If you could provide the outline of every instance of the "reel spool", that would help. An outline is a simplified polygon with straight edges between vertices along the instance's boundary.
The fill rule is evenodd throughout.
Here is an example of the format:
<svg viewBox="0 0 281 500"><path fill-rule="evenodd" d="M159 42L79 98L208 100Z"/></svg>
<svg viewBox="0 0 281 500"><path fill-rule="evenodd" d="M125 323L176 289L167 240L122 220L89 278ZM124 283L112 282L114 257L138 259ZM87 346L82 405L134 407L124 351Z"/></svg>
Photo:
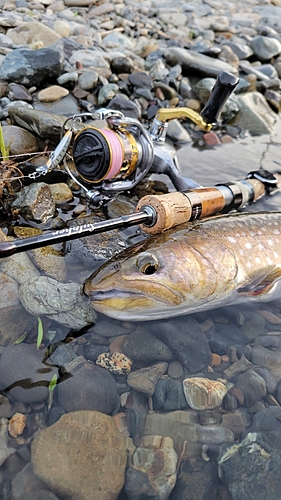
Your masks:
<svg viewBox="0 0 281 500"><path fill-rule="evenodd" d="M75 166L79 174L86 182L94 184L99 184L104 181L110 181L113 179L125 179L135 172L143 162L150 160L151 164L151 145L148 145L145 136L141 134L137 135L133 135L130 130L124 128L110 129L98 129L94 127L88 127L83 129L76 135L73 145L72 154Z"/></svg>

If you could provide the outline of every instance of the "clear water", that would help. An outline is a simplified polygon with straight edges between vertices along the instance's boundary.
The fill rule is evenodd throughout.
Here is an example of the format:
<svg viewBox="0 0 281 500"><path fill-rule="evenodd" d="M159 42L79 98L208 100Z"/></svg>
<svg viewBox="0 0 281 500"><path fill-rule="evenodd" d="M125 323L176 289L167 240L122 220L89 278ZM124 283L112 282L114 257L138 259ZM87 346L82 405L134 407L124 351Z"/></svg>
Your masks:
<svg viewBox="0 0 281 500"><path fill-rule="evenodd" d="M276 125L274 132L270 135L258 137L247 137L231 144L224 144L214 148L200 150L188 144L178 149L178 158L184 175L205 186L211 186L216 184L245 178L249 171L256 170L261 167L272 172L281 171L281 160L280 155L281 147L281 120ZM13 438L9 438L11 446L15 446L19 450L22 445L28 449L33 432L48 425L50 409L48 407L48 400L42 403L22 406L21 410L33 415L34 424L32 429L28 428L23 432L20 444L16 444ZM11 489L14 481L21 481L16 477L28 461L25 457L21 457L18 464L13 465L12 461L6 461L0 469L3 473L3 479L0 488L2 500L15 500ZM76 354L81 353L83 345L87 342L87 332L74 332L65 327L59 327L54 323L49 323L49 330L56 329L60 331L60 342L71 343L75 346ZM90 264L86 266L79 261L66 256L68 271L68 279L82 282L94 270ZM266 211L279 210L281 206L281 192L264 198L245 210L250 211ZM36 342L36 329L28 338L24 342ZM56 346L45 338L44 342L50 351L54 350ZM11 401L14 411L18 411L19 404ZM27 491L28 486L22 481L22 491ZM247 315L247 303L243 308L243 313ZM126 494L122 493L119 498L126 499ZM98 316L97 323L105 318ZM112 330L117 322L112 321ZM276 303L272 309L276 312ZM54 398L55 404L57 400L55 394ZM57 497L63 500L63 495ZM248 312L253 311L251 306ZM163 175L162 181L166 180Z"/></svg>

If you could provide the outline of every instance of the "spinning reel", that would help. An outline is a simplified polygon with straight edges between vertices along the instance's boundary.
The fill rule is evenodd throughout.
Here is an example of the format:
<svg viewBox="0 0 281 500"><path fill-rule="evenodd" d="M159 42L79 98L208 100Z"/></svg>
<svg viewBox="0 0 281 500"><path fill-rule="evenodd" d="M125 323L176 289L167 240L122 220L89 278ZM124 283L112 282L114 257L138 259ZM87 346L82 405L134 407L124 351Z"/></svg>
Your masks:
<svg viewBox="0 0 281 500"><path fill-rule="evenodd" d="M126 117L119 111L103 108L91 113L85 113L68 118L64 124L63 130L64 134L59 144L44 167L36 167L33 178L46 174L59 165L62 160L68 173L79 185L85 191L88 201L94 206L100 206L118 193L132 189L145 177L153 173L166 174L170 179L177 191L196 188L200 186L190 179L182 176L174 148L165 142L168 124L170 120L177 118L187 118L191 120L202 130L209 131L218 118L226 101L237 85L240 79L223 70L219 75L208 101L200 114L188 108L160 108L157 113L148 132L138 120ZM76 123L83 118L95 120L106 120L107 128L97 128L86 123L77 131ZM72 140L73 133L75 134L72 146L72 158L81 182L77 178L70 170L65 159L66 154ZM67 125L70 120L72 124L67 131Z"/></svg>

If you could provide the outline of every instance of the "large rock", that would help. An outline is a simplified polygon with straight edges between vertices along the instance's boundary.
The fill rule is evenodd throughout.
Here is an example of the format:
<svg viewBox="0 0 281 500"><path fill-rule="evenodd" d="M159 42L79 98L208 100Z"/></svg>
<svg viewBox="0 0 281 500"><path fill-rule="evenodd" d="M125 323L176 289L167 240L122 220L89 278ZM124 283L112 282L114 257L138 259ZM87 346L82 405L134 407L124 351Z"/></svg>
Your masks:
<svg viewBox="0 0 281 500"><path fill-rule="evenodd" d="M272 132L278 116L273 112L267 103L265 97L258 92L251 92L241 96L237 96L236 99L240 107L240 111L231 122L232 125L238 126L249 131L250 134L257 135L267 134Z"/></svg>
<svg viewBox="0 0 281 500"><path fill-rule="evenodd" d="M257 433L249 433L241 443L230 446L223 445L219 461L219 474L222 481L229 489L233 500L280 500L281 480L280 470L281 456L281 436L280 432L261 432Z"/></svg>
<svg viewBox="0 0 281 500"><path fill-rule="evenodd" d="M23 48L13 50L6 55L0 67L0 75L2 79L8 80L30 86L41 84L43 81L58 77L63 72L64 66L64 54L62 48L58 45L53 46L36 50L23 49Z"/></svg>
<svg viewBox="0 0 281 500"><path fill-rule="evenodd" d="M105 369L91 363L85 362L84 358L79 357L67 364L65 368L69 374L68 378L58 385L58 397L61 405L65 411L70 412L81 410L95 410L106 414L110 414L118 409L119 405L119 397L117 391L117 385L112 375Z"/></svg>
<svg viewBox="0 0 281 500"><path fill-rule="evenodd" d="M31 448L33 466L35 474L51 488L56 494L64 496L71 500L116 500L124 482L124 477L126 462L126 448L124 438L117 429L111 417L95 411L80 411L63 415L57 423L41 431L36 435Z"/></svg>
<svg viewBox="0 0 281 500"><path fill-rule="evenodd" d="M7 35L12 39L15 44L20 45L26 45L32 48L42 48L48 47L54 43L62 37L53 30L47 26L40 22L34 21L30 22L22 23L18 26L7 31Z"/></svg>
<svg viewBox="0 0 281 500"><path fill-rule="evenodd" d="M194 51L182 48L176 47L169 47L168 49L164 49L163 53L167 63L173 66L177 64L181 64L183 68L191 70L204 76L216 77L222 70L228 71L235 75L237 74L237 69L225 62Z"/></svg>

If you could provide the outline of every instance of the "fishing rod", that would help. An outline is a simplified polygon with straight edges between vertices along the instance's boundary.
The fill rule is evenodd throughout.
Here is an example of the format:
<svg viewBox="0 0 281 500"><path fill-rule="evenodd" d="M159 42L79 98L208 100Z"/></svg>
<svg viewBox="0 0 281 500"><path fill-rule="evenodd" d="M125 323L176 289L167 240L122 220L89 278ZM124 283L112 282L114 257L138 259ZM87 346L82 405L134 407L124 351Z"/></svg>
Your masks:
<svg viewBox="0 0 281 500"><path fill-rule="evenodd" d="M13 254L68 240L75 239L119 228L125 228L136 225L140 225L141 229L147 233L152 234L162 233L166 230L187 222L201 219L219 213L227 213L253 203L265 195L274 193L281 186L281 175L271 173L265 170L261 169L249 173L245 179L226 183L211 187L205 187L170 193L162 195L147 195L140 199L136 208L137 212L129 215L94 223L89 223L78 226L46 233L33 237L10 241L0 242L0 258L9 256Z"/></svg>

